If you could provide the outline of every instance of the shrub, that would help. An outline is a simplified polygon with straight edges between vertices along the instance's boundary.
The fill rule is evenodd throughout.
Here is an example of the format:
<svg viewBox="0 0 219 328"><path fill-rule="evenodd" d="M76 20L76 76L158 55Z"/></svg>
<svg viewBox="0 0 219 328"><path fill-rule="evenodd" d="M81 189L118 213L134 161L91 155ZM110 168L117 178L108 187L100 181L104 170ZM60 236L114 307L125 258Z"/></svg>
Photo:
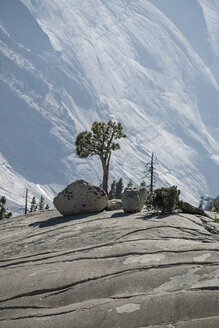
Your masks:
<svg viewBox="0 0 219 328"><path fill-rule="evenodd" d="M219 214L219 200L214 202L213 202L212 206L213 205L211 210L215 212L218 212Z"/></svg>
<svg viewBox="0 0 219 328"><path fill-rule="evenodd" d="M182 206L182 201L179 200L180 191L179 189L178 191L176 186L172 186L168 188L161 187L163 188L157 189L155 190L153 195L151 201L153 208L164 213L173 213L173 211L181 208Z"/></svg>
<svg viewBox="0 0 219 328"><path fill-rule="evenodd" d="M4 205L6 204L6 198L7 197L4 196L0 197L0 220L1 220L5 218L10 218L12 216L12 212L7 212L7 211Z"/></svg>
<svg viewBox="0 0 219 328"><path fill-rule="evenodd" d="M147 196L145 204L146 208L148 211L152 211L154 209L153 198L153 194L151 194L148 192L147 191Z"/></svg>

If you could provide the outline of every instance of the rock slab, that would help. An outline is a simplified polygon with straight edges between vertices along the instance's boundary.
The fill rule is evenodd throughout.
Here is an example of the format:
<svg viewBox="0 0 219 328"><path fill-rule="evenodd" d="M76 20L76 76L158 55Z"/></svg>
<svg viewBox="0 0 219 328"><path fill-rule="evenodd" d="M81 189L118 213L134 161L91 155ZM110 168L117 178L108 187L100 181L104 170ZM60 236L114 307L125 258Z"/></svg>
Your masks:
<svg viewBox="0 0 219 328"><path fill-rule="evenodd" d="M147 196L146 188L144 187L126 187L122 196L122 203L123 211L126 213L130 213L139 212L142 210L146 200L146 194Z"/></svg>
<svg viewBox="0 0 219 328"><path fill-rule="evenodd" d="M69 185L54 198L53 202L57 210L64 216L68 216L80 214L98 212L103 211L107 207L108 201L108 197L104 190L101 188L83 180L77 180Z"/></svg>
<svg viewBox="0 0 219 328"><path fill-rule="evenodd" d="M129 215L119 211L106 211L96 214L86 214L63 218L56 210L40 211L19 217L1 221L0 238L0 328L145 328L219 328L219 236L206 230L202 224L202 218L190 214L156 215L143 211Z"/></svg>
<svg viewBox="0 0 219 328"><path fill-rule="evenodd" d="M207 216L208 218L208 214L202 209L195 207L192 205L186 202L182 202L182 206L181 210L183 213L187 213L196 215Z"/></svg>

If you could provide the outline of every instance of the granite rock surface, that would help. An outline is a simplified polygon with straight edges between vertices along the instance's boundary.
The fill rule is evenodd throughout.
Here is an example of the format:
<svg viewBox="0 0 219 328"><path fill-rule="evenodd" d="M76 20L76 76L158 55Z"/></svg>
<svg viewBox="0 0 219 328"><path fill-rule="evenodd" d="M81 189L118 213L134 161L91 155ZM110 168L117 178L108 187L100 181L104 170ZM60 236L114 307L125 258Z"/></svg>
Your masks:
<svg viewBox="0 0 219 328"><path fill-rule="evenodd" d="M176 328L198 328L203 327L214 328L219 327L219 234L209 232L206 228L211 222L209 218L204 224L201 217L188 214L156 215L144 211L134 214L126 214L121 211L104 212L96 214L62 217L55 209L1 221L0 235L0 328L47 328L52 327L79 328Z"/></svg>
<svg viewBox="0 0 219 328"><path fill-rule="evenodd" d="M126 187L122 195L122 205L124 213L130 213L139 212L142 210L146 200L147 194L147 192L146 187L142 187Z"/></svg>

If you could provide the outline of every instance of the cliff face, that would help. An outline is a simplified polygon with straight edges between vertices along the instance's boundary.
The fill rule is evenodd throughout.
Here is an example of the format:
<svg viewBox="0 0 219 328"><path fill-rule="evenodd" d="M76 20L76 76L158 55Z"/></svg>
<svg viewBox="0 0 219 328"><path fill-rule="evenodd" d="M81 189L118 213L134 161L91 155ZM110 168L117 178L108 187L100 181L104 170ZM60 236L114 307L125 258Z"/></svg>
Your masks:
<svg viewBox="0 0 219 328"><path fill-rule="evenodd" d="M0 324L1 328L49 327L80 327L85 328L102 327L106 328L117 327L123 328L144 327L217 327L219 323L219 305L218 254L219 236L208 231L202 226L202 218L187 214L158 216L143 212L128 216L121 211L62 218L55 209L2 221L0 239L0 288L1 292L0 303Z"/></svg>
<svg viewBox="0 0 219 328"><path fill-rule="evenodd" d="M183 198L197 205L200 194L217 196L219 188L217 179L219 160L218 142L219 138L219 116L218 112L219 100L218 84L219 78L219 33L218 18L219 10L217 1L180 0L176 2L172 0L126 1L75 0L58 1L46 0L23 1L1 0L0 5L0 90L1 94L0 111L1 120L0 137L0 193L5 194L15 208L24 203L24 188L28 187L32 195L38 196L44 194L50 202L55 193L74 180L80 177L98 184L101 179L100 173L101 168L98 159L81 160L75 156L74 141L77 134L84 129L89 129L94 120L106 121L110 119L121 121L128 136L119 152L112 157L111 180L122 177L126 182L131 178L136 184L141 182L145 163L149 160L151 152L155 152L159 160L158 171L158 185L176 184L182 191Z"/></svg>

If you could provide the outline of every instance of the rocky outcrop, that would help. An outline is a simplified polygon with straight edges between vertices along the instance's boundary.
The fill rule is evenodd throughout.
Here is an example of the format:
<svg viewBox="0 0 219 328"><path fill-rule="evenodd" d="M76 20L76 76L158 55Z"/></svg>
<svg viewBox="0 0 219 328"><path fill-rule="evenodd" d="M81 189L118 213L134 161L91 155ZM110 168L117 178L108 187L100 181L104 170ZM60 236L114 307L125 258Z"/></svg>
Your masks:
<svg viewBox="0 0 219 328"><path fill-rule="evenodd" d="M205 211L190 204L186 202L180 202L182 203L181 207L181 211L184 213L188 213L191 214L204 216L208 217L208 215Z"/></svg>
<svg viewBox="0 0 219 328"><path fill-rule="evenodd" d="M219 236L211 233L202 226L201 217L188 214L153 215L144 211L127 215L122 211L102 212L98 214L83 215L63 218L56 210L37 212L11 219L1 221L0 245L0 328L28 328L32 327L49 328L69 327L74 328L134 328L147 327L166 328L170 327L185 328L196 328L219 327L219 296L218 263Z"/></svg>
<svg viewBox="0 0 219 328"><path fill-rule="evenodd" d="M108 201L107 210L110 211L118 210L122 209L122 203L121 199L112 199Z"/></svg>
<svg viewBox="0 0 219 328"><path fill-rule="evenodd" d="M126 187L122 196L122 206L125 213L130 213L139 212L142 210L145 203L147 194L146 189L145 187Z"/></svg>
<svg viewBox="0 0 219 328"><path fill-rule="evenodd" d="M100 212L106 208L108 203L108 197L103 189L94 185L83 180L77 180L69 185L61 192L55 197L53 202L56 208L63 216L67 216L86 213Z"/></svg>

